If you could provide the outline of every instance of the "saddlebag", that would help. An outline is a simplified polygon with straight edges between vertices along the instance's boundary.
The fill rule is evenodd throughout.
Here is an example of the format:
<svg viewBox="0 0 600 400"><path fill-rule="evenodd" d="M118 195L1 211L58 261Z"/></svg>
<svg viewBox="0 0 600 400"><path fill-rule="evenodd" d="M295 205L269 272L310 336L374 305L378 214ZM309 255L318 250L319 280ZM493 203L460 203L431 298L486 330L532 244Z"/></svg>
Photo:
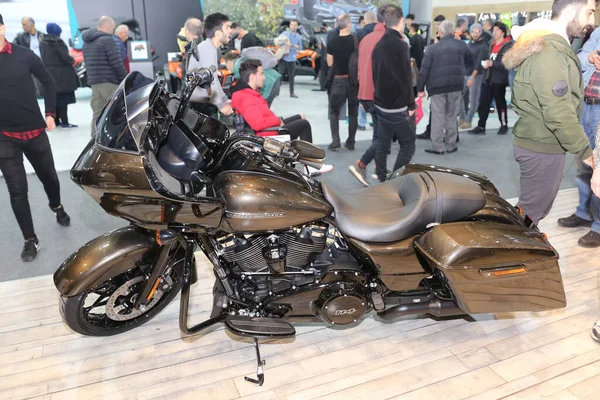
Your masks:
<svg viewBox="0 0 600 400"><path fill-rule="evenodd" d="M468 313L490 313L524 311L541 311L565 307L566 299L558 262L559 255L542 234L534 230L520 226L483 222L459 222L436 226L415 240L415 247L422 260L428 264L432 270L441 272L461 309Z"/></svg>

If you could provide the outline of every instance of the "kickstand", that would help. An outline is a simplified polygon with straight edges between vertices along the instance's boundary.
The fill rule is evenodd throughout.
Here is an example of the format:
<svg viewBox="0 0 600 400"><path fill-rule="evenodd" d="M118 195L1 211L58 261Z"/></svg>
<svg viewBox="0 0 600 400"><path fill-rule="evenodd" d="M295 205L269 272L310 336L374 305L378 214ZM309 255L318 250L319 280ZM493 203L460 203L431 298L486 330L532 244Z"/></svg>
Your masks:
<svg viewBox="0 0 600 400"><path fill-rule="evenodd" d="M256 350L257 362L257 378L259 379L254 379L249 377L245 377L245 380L249 382L257 384L258 386L262 386L264 382L264 377L263 366L266 365L266 361L261 359L261 358L258 339L254 338L254 345Z"/></svg>

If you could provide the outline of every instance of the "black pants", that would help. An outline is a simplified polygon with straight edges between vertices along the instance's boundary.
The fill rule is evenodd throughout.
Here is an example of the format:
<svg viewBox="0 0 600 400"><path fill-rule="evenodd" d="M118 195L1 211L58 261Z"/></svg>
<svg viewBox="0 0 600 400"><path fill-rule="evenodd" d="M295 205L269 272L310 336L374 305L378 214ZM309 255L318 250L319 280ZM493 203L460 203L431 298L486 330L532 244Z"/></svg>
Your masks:
<svg viewBox="0 0 600 400"><path fill-rule="evenodd" d="M321 66L320 70L319 77L320 90L324 91L328 89L328 77L330 68L329 67L326 60L327 58L327 54L325 46L322 46L320 53L320 60Z"/></svg>
<svg viewBox="0 0 600 400"><path fill-rule="evenodd" d="M373 101L359 100L360 104L364 107L365 111L371 115L373 124L373 128L372 145L376 142L378 137L377 134L378 125L377 122L377 115L375 106ZM373 161L375 157L375 147L371 146L374 149L369 148L361 158L361 161L366 165Z"/></svg>
<svg viewBox="0 0 600 400"><path fill-rule="evenodd" d="M366 165L375 158L376 170L377 176L381 182L384 182L388 174L387 165L387 157L390 153L392 141L394 138L400 143L400 149L394 165L394 171L408 164L414 155L416 146L415 126L415 116L409 116L408 111L393 113L386 113L376 108L375 113L377 116L377 139L364 154L361 158L361 162Z"/></svg>
<svg viewBox="0 0 600 400"><path fill-rule="evenodd" d="M12 208L25 239L36 238L28 197L28 187L25 169L23 162L23 154L28 158L43 186L48 198L50 209L56 209L61 205L60 188L58 177L55 168L51 147L46 133L44 132L32 140L22 140L10 138L0 134L0 169L5 179L8 189Z"/></svg>
<svg viewBox="0 0 600 400"><path fill-rule="evenodd" d="M507 114L506 89L507 85L503 84L491 84L483 83L481 88L480 101L478 109L479 120L478 125L481 128L485 129L491 106L493 100L495 100L496 107L499 117L500 122L502 126L507 126Z"/></svg>
<svg viewBox="0 0 600 400"><path fill-rule="evenodd" d="M306 120L302 119L301 115L296 115L291 117L283 119L284 124L283 128L287 129L289 132L291 140L298 139L306 141L312 143L312 129L310 123Z"/></svg>
<svg viewBox="0 0 600 400"><path fill-rule="evenodd" d="M279 64L279 73L283 76L287 71L289 82L290 95L294 93L294 82L295 76L296 62L295 61L291 62L286 62L288 61L281 60Z"/></svg>
<svg viewBox="0 0 600 400"><path fill-rule="evenodd" d="M69 124L67 109L68 106L62 106L56 108L56 124L57 126L61 124Z"/></svg>
<svg viewBox="0 0 600 400"><path fill-rule="evenodd" d="M341 144L339 132L339 115L344 104L348 101L348 113L349 119L348 138L345 143L353 146L355 143L355 138L358 125L358 100L356 91L352 89L347 78L336 78L333 80L329 102L329 117L332 136L332 144L338 146Z"/></svg>

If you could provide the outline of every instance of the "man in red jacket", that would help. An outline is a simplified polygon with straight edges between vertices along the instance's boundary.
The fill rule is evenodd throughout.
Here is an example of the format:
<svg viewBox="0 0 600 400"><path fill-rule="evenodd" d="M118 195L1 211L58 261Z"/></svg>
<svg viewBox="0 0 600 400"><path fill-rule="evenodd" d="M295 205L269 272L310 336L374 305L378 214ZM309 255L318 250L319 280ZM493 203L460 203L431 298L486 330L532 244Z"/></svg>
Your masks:
<svg viewBox="0 0 600 400"><path fill-rule="evenodd" d="M298 138L305 141L312 142L312 131L310 123L301 115L297 115L284 119L277 116L270 110L266 101L258 91L264 86L265 76L263 70L261 60L251 59L243 62L240 66L240 78L232 88L232 107L237 110L252 129L256 132L258 136L273 136L278 134L271 131L265 132L266 129L277 127L282 127L288 130L292 140Z"/></svg>
<svg viewBox="0 0 600 400"><path fill-rule="evenodd" d="M266 101L258 91L264 86L265 76L263 70L261 60L250 59L245 61L241 64L239 69L240 79L234 83L231 89L232 95L232 107L241 115L251 128L260 136L274 136L278 134L277 132L269 131L264 130L275 127L280 127L287 130L292 140L299 139L312 143L312 129L310 123L301 115L297 115L284 119L277 116L271 111ZM334 167L325 164L319 171L314 171L309 167L311 173L318 172L322 173L331 171Z"/></svg>

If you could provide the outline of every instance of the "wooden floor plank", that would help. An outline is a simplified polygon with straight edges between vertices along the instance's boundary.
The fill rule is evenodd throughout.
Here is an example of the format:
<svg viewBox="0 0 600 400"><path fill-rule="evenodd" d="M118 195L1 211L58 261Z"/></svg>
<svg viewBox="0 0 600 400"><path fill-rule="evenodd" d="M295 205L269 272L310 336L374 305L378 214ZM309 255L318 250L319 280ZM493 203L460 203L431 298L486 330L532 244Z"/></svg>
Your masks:
<svg viewBox="0 0 600 400"><path fill-rule="evenodd" d="M83 337L70 331L63 323L58 312L58 297L50 275L0 284L0 399L137 399L243 399L252 400L329 398L334 399L475 399L479 400L509 398L593 399L600 390L600 346L589 338L589 328L600 315L600 249L583 249L576 241L589 230L558 227L557 219L572 214L578 202L576 190L560 192L548 217L539 225L561 256L560 265L568 303L565 309L533 313L509 313L473 316L472 321L461 319L435 320L421 316L404 317L393 323L386 323L371 315L350 329L333 329L321 324L296 324L297 336L293 339L265 340L260 352L267 361L265 386L258 387L245 381L244 376L252 376L257 368L252 340L233 338L221 325L195 337L185 337L178 331L178 299L149 323L131 332L111 337ZM213 278L210 264L203 255L197 254L200 281L192 289L192 318L196 321L206 318L211 311Z"/></svg>

